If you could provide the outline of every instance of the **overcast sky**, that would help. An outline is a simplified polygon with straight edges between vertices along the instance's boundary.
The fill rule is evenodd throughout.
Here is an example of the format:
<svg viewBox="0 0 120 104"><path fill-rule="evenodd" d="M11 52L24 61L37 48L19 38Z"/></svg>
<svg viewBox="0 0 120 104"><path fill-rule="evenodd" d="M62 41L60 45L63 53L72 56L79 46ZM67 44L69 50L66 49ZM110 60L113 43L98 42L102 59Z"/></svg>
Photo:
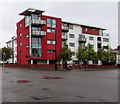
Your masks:
<svg viewBox="0 0 120 104"><path fill-rule="evenodd" d="M15 36L16 34L16 23L24 17L18 14L29 8L34 8L47 11L43 14L48 15L62 18L63 21L73 22L76 23L94 26L105 28L108 30L104 32L106 32L110 34L111 47L114 48L116 48L118 44L118 3L116 2L8 2L3 2L5 3L0 3L0 11L1 15L0 20L0 34L2 34L2 38L0 38L0 42L2 43L2 46L4 46L6 41L10 40L12 36Z"/></svg>

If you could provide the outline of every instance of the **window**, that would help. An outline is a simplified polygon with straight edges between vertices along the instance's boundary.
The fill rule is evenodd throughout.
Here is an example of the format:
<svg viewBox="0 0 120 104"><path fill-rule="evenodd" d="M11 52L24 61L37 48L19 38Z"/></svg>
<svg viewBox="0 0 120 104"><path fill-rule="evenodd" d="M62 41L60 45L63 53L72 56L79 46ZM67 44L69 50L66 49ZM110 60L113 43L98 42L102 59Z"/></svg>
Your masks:
<svg viewBox="0 0 120 104"><path fill-rule="evenodd" d="M75 47L75 43L69 43L70 48L71 47Z"/></svg>
<svg viewBox="0 0 120 104"><path fill-rule="evenodd" d="M85 38L85 35L83 35L79 34L79 38Z"/></svg>
<svg viewBox="0 0 120 104"><path fill-rule="evenodd" d="M53 50L48 50L48 53L55 53L57 51Z"/></svg>
<svg viewBox="0 0 120 104"><path fill-rule="evenodd" d="M69 26L69 29L73 29L73 25L71 23Z"/></svg>
<svg viewBox="0 0 120 104"><path fill-rule="evenodd" d="M22 35L22 33L20 33L20 38Z"/></svg>
<svg viewBox="0 0 120 104"><path fill-rule="evenodd" d="M92 29L94 31L97 29Z"/></svg>
<svg viewBox="0 0 120 104"><path fill-rule="evenodd" d="M75 38L74 34L69 34L69 38Z"/></svg>
<svg viewBox="0 0 120 104"><path fill-rule="evenodd" d="M54 19L48 18L47 21L47 27L57 28L56 27L56 20Z"/></svg>
<svg viewBox="0 0 120 104"><path fill-rule="evenodd" d="M39 19L39 15L35 14L32 14L32 19Z"/></svg>
<svg viewBox="0 0 120 104"><path fill-rule="evenodd" d="M72 56L75 56L75 52L72 52Z"/></svg>
<svg viewBox="0 0 120 104"><path fill-rule="evenodd" d="M33 30L36 31L40 31L41 29L42 28L32 27L32 32Z"/></svg>
<svg viewBox="0 0 120 104"><path fill-rule="evenodd" d="M94 37L90 36L89 35L89 40L94 40Z"/></svg>
<svg viewBox="0 0 120 104"><path fill-rule="evenodd" d="M41 57L41 38L34 38L32 37L31 43L32 53L32 57Z"/></svg>
<svg viewBox="0 0 120 104"><path fill-rule="evenodd" d="M109 42L109 39L107 38L103 38L103 42Z"/></svg>
<svg viewBox="0 0 120 104"><path fill-rule="evenodd" d="M84 29L87 31L85 32L88 32L88 28Z"/></svg>
<svg viewBox="0 0 120 104"><path fill-rule="evenodd" d="M31 40L32 44L32 48L41 48L41 38L32 38L32 42Z"/></svg>
<svg viewBox="0 0 120 104"><path fill-rule="evenodd" d="M47 44L56 44L56 41L52 40L47 40Z"/></svg>
<svg viewBox="0 0 120 104"><path fill-rule="evenodd" d="M62 32L62 35L65 35L65 32Z"/></svg>
<svg viewBox="0 0 120 104"><path fill-rule="evenodd" d="M22 46L22 42L20 42L20 46Z"/></svg>
<svg viewBox="0 0 120 104"><path fill-rule="evenodd" d="M20 24L20 27L22 27L22 24Z"/></svg>
<svg viewBox="0 0 120 104"><path fill-rule="evenodd" d="M110 47L108 46L103 46L103 49L108 49Z"/></svg>
<svg viewBox="0 0 120 104"><path fill-rule="evenodd" d="M29 37L27 34L26 37Z"/></svg>
<svg viewBox="0 0 120 104"><path fill-rule="evenodd" d="M41 48L32 48L32 57L41 57Z"/></svg>
<svg viewBox="0 0 120 104"><path fill-rule="evenodd" d="M20 51L20 55L22 55L22 51Z"/></svg>
<svg viewBox="0 0 120 104"><path fill-rule="evenodd" d="M55 33L55 29L47 29L47 32L50 33Z"/></svg>
<svg viewBox="0 0 120 104"><path fill-rule="evenodd" d="M29 46L26 46L27 49Z"/></svg>
<svg viewBox="0 0 120 104"><path fill-rule="evenodd" d="M90 44L93 49L94 49L94 45L92 44Z"/></svg>
<svg viewBox="0 0 120 104"><path fill-rule="evenodd" d="M25 16L25 24L26 28L30 23L30 19L31 20L30 16Z"/></svg>

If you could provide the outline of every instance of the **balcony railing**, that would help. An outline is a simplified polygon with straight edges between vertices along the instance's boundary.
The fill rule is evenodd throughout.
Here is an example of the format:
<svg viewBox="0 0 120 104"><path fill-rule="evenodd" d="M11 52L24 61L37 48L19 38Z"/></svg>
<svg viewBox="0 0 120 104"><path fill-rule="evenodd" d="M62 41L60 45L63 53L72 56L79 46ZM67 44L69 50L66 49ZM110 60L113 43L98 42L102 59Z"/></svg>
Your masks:
<svg viewBox="0 0 120 104"><path fill-rule="evenodd" d="M86 42L86 38L84 37L79 37L79 39L78 39L80 43L85 43Z"/></svg>
<svg viewBox="0 0 120 104"><path fill-rule="evenodd" d="M67 26L62 26L62 31L64 32L68 32L69 31L69 27Z"/></svg>
<svg viewBox="0 0 120 104"><path fill-rule="evenodd" d="M102 43L102 41L101 40L97 40L97 43Z"/></svg>
<svg viewBox="0 0 120 104"><path fill-rule="evenodd" d="M67 37L69 36L65 35L62 35L62 40L67 40Z"/></svg>
<svg viewBox="0 0 120 104"><path fill-rule="evenodd" d="M31 24L36 25L43 25L41 26L46 25L46 21L45 20L37 19L32 19Z"/></svg>
<svg viewBox="0 0 120 104"><path fill-rule="evenodd" d="M45 31L41 31L33 30L32 32L32 36L46 36L46 32Z"/></svg>

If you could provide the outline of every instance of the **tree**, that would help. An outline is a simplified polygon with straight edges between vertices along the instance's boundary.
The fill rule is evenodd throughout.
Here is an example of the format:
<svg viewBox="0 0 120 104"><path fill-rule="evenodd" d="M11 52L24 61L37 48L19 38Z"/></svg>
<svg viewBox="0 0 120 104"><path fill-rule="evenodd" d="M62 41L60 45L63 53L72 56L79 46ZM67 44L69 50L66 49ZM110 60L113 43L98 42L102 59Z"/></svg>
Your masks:
<svg viewBox="0 0 120 104"><path fill-rule="evenodd" d="M99 59L97 52L94 51L92 45L88 44L87 49L86 47L87 56L87 60L90 60L94 62L98 61Z"/></svg>
<svg viewBox="0 0 120 104"><path fill-rule="evenodd" d="M8 47L9 48L4 47L3 49L2 47L2 60L5 61L6 61L10 58L11 58L12 53L12 49Z"/></svg>
<svg viewBox="0 0 120 104"><path fill-rule="evenodd" d="M109 48L107 51L102 51L101 56L101 60L103 63L104 64L115 64L116 60L116 56L115 53L111 52Z"/></svg>
<svg viewBox="0 0 120 104"><path fill-rule="evenodd" d="M69 61L73 58L70 57L72 57L72 53L70 49L68 47L67 43L65 42L63 46L62 50L60 54L62 60L63 68L65 68L66 70L67 66L67 61Z"/></svg>
<svg viewBox="0 0 120 104"><path fill-rule="evenodd" d="M87 61L87 54L85 50L86 49L83 49L79 47L78 50L78 52L76 54L77 59L78 58L80 64L81 62L81 69L82 67L82 63L86 61Z"/></svg>
<svg viewBox="0 0 120 104"><path fill-rule="evenodd" d="M97 54L98 52L99 60L103 61L102 60L104 49L102 47L98 50Z"/></svg>

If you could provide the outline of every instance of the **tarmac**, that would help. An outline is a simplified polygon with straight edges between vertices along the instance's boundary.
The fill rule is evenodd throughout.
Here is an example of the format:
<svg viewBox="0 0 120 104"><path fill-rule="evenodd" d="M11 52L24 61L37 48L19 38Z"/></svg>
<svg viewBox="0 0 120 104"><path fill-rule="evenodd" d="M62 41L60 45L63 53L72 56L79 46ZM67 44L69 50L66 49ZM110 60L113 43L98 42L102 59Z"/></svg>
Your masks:
<svg viewBox="0 0 120 104"><path fill-rule="evenodd" d="M118 70L114 69L110 70L109 69L105 70L89 71L76 70L64 71L51 71L33 70L25 68L11 68L5 67L1 69L0 70L2 70L2 102L118 102Z"/></svg>

